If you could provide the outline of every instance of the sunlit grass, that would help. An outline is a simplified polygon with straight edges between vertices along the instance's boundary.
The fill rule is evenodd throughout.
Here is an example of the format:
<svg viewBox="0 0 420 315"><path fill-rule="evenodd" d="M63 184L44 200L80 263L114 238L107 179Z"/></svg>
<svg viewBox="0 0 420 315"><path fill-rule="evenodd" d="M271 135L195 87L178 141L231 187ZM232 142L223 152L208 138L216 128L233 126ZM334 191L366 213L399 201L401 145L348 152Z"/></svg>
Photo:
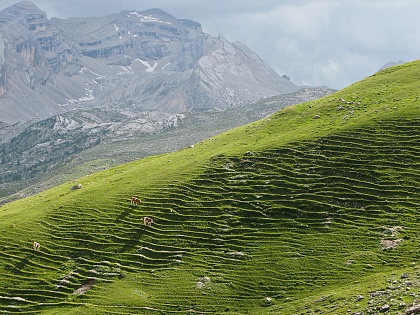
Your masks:
<svg viewBox="0 0 420 315"><path fill-rule="evenodd" d="M29 198L0 207L0 269L0 311L54 314L178 314L182 313L245 314L294 314L320 312L327 314L345 314L350 310L365 312L376 307L369 294L401 283L401 274L408 273L412 288L420 289L416 266L419 254L418 212L420 208L420 102L417 96L420 64L415 62L386 70L325 98L284 109L273 115L252 124L237 128L174 153L147 158L84 177ZM408 306L416 298L395 288L393 299ZM143 216L151 216L156 223L150 227L143 226ZM130 205L129 198L134 195L143 199L139 206ZM41 252L32 250L32 241L41 242ZM88 283L92 284L84 294L74 294ZM388 302L392 310L399 310L401 304ZM82 183L83 189L69 190L76 183ZM395 248L384 249L385 240Z"/></svg>

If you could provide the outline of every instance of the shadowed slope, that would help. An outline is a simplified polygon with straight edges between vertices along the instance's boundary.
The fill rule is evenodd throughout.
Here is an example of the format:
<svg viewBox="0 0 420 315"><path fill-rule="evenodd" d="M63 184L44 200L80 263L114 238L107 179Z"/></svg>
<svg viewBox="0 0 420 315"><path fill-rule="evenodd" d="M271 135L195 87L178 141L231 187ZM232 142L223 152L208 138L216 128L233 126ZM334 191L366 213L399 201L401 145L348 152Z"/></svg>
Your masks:
<svg viewBox="0 0 420 315"><path fill-rule="evenodd" d="M60 186L36 196L0 207L1 242L0 263L0 307L1 311L81 314L177 314L181 313L246 314L294 314L319 312L335 314L376 311L386 303L391 311L404 310L417 300L410 292L420 289L415 263L418 258L420 191L420 118L419 103L415 93L419 83L415 80L420 64L415 62L387 70L326 98L285 109L261 121L235 129L175 153L148 158L80 179L83 189L71 191L73 183ZM139 206L130 205L129 199L133 194L143 199ZM151 216L156 223L149 227L143 225L143 216ZM41 252L34 252L31 248L33 240L41 243ZM407 290L399 276L404 273L411 288Z"/></svg>

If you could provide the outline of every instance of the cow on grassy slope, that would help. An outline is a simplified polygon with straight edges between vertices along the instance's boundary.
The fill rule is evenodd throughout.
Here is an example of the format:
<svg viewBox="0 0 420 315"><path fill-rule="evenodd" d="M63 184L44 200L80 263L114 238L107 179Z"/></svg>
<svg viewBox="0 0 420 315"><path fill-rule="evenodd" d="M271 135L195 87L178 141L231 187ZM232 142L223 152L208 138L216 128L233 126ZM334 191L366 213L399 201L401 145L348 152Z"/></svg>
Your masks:
<svg viewBox="0 0 420 315"><path fill-rule="evenodd" d="M39 251L41 246L40 247L40 243L36 242L34 242L33 245L34 250Z"/></svg>
<svg viewBox="0 0 420 315"><path fill-rule="evenodd" d="M131 198L130 203L133 205L139 205L141 201L140 199L134 196L132 197Z"/></svg>
<svg viewBox="0 0 420 315"><path fill-rule="evenodd" d="M148 217L144 217L143 222L144 220L144 225L151 226L154 222L152 218Z"/></svg>

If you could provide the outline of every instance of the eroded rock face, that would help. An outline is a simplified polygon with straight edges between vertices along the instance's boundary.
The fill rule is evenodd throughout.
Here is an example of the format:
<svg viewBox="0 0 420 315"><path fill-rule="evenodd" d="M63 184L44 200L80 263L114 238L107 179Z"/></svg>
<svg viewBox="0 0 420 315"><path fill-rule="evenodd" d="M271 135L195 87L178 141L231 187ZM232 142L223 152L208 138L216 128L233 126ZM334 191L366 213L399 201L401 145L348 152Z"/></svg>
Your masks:
<svg viewBox="0 0 420 315"><path fill-rule="evenodd" d="M21 2L0 12L0 115L4 121L9 123L46 118L75 108L100 107L111 107L116 105L120 107L151 109L173 114L186 111L221 110L253 102L262 98L294 91L299 88L288 79L280 76L266 65L260 58L243 44L230 42L221 36L215 38L203 32L200 24L194 21L176 18L161 10L127 11L103 17L90 18L48 19L45 13L30 2Z"/></svg>
<svg viewBox="0 0 420 315"><path fill-rule="evenodd" d="M4 43L0 34L0 97L4 96L6 93L6 78L5 59L5 48Z"/></svg>

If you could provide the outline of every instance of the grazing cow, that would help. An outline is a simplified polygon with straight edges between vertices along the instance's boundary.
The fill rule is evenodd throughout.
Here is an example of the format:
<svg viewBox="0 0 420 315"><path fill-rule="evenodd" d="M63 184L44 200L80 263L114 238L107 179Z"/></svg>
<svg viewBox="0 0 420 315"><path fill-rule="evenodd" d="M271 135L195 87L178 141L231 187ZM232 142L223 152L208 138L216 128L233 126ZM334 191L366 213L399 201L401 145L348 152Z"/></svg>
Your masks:
<svg viewBox="0 0 420 315"><path fill-rule="evenodd" d="M154 223L153 219L149 217L144 217L144 225L151 226L152 224L153 223Z"/></svg>
<svg viewBox="0 0 420 315"><path fill-rule="evenodd" d="M82 184L78 184L73 186L69 189L73 190L80 189L82 188Z"/></svg>
<svg viewBox="0 0 420 315"><path fill-rule="evenodd" d="M40 243L36 242L34 242L33 245L34 250L39 251L40 249Z"/></svg>
<svg viewBox="0 0 420 315"><path fill-rule="evenodd" d="M140 204L141 200L138 198L133 196L132 198L131 196L131 201L129 202L133 205L137 205Z"/></svg>

